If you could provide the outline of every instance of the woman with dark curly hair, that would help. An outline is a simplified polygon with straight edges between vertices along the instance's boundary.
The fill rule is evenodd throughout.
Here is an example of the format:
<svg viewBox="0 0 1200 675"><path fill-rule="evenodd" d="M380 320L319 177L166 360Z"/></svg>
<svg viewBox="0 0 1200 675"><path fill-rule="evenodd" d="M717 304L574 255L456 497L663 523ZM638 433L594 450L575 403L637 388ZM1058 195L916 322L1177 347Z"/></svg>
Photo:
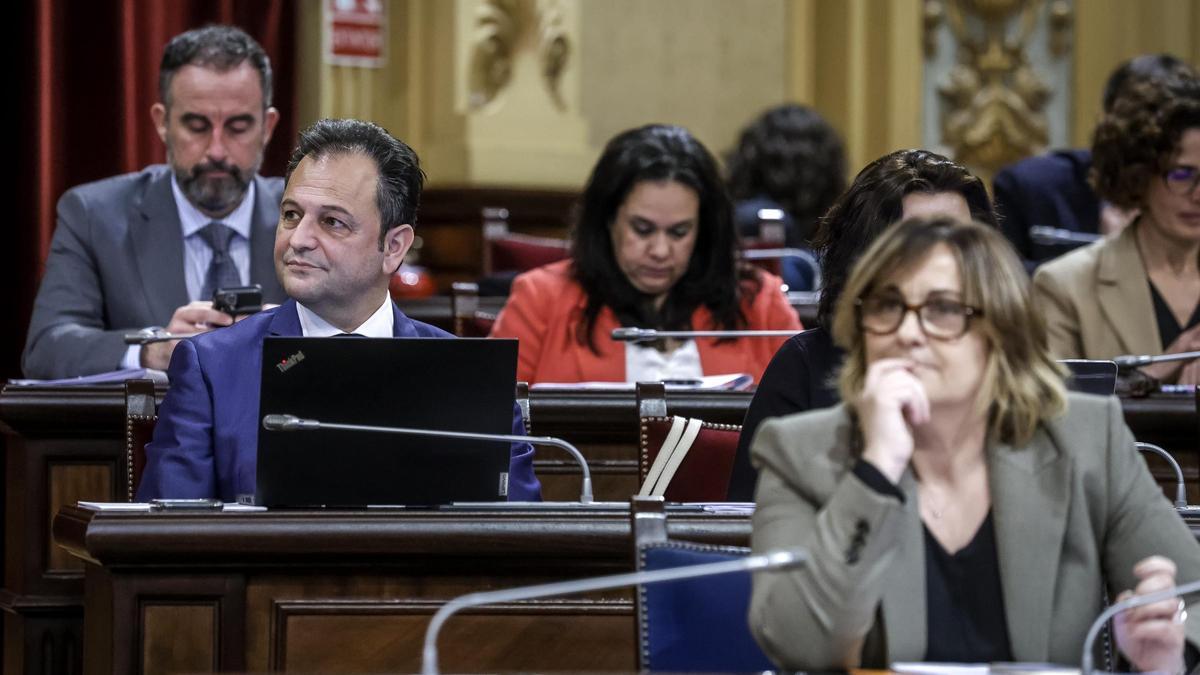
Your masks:
<svg viewBox="0 0 1200 675"><path fill-rule="evenodd" d="M884 230L901 220L919 216L946 215L965 221L975 220L996 227L996 217L984 183L965 168L940 155L926 150L911 149L894 152L867 164L819 223L814 242L821 257L823 283L818 314L818 327L803 332L787 340L772 359L748 409L737 449L728 497L732 501L753 501L757 473L750 463L749 448L756 429L765 419L834 405L840 401L833 377L843 360L843 352L835 346L829 331L836 306L854 263Z"/></svg>
<svg viewBox="0 0 1200 675"><path fill-rule="evenodd" d="M760 209L782 210L786 247L808 250L817 221L845 188L846 161L843 143L833 127L813 109L795 104L785 104L766 111L742 131L737 146L727 157L728 181L731 195L735 201L734 219L739 232L745 237L758 236ZM811 274L806 275L804 265L789 265L786 258L781 266L784 281L794 290L814 290L816 281Z"/></svg>
<svg viewBox="0 0 1200 675"><path fill-rule="evenodd" d="M799 320L782 292L780 278L739 263L730 201L711 154L686 130L678 126L650 125L623 132L609 142L593 170L582 196L572 236L570 259L530 271L515 278L511 294L492 331L492 336L519 338L518 379L529 382L636 381L697 378L702 375L750 373L756 382L782 339L727 339L663 340L650 346L613 342L610 332L620 326L673 330L802 329Z"/></svg>
<svg viewBox="0 0 1200 675"><path fill-rule="evenodd" d="M1100 196L1119 207L1141 211L1131 225L1117 235L1075 251L1040 268L1034 278L1035 297L1048 322L1051 350L1060 358L1110 359L1123 354L1179 353L1200 350L1200 79L1187 76L1139 84L1120 97L1094 133L1092 179ZM1159 363L1141 369L1161 382L1200 383L1200 360Z"/></svg>

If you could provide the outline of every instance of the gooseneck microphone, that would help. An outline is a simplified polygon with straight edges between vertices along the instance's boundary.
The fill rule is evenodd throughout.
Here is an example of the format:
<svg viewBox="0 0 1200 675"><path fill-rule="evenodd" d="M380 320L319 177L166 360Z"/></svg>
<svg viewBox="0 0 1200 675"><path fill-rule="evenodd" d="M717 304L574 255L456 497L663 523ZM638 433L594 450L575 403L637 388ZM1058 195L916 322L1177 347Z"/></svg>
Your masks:
<svg viewBox="0 0 1200 675"><path fill-rule="evenodd" d="M695 578L745 571L784 569L807 563L808 555L804 549L797 548L770 552L733 560L581 579L493 591L472 593L451 599L434 614L425 634L422 661L422 675L438 675L437 637L442 626L449 617L462 609L496 603L517 601Z"/></svg>
<svg viewBox="0 0 1200 675"><path fill-rule="evenodd" d="M1176 496L1174 500L1174 506L1178 509L1188 509L1188 504L1187 499L1186 486L1183 473L1180 466L1171 454L1161 447L1150 443L1140 442L1135 442L1138 451L1151 453L1160 456L1170 465L1176 476Z"/></svg>
<svg viewBox="0 0 1200 675"><path fill-rule="evenodd" d="M1154 355L1129 355L1117 356L1113 360L1121 370L1129 370L1158 363L1189 360L1200 358L1200 351L1191 351L1170 354Z"/></svg>
<svg viewBox="0 0 1200 675"><path fill-rule="evenodd" d="M1098 635L1108 621L1117 614L1123 611L1144 606L1176 597L1182 597L1200 591L1200 581L1194 581L1179 585L1151 593L1135 596L1113 604L1103 611L1092 624L1085 638L1081 658L1081 675L1092 675L1094 669L1093 648ZM1180 653L1181 660L1184 655Z"/></svg>
<svg viewBox="0 0 1200 675"><path fill-rule="evenodd" d="M313 419L307 419L288 414L267 414L262 419L263 428L272 431L310 431L324 429L357 432L383 433L473 440L515 442L526 442L536 445L547 445L561 448L573 456L580 466L582 474L580 502L584 504L594 503L590 469L581 452L572 444L562 439L553 437L479 433L400 427L387 427L323 422Z"/></svg>
<svg viewBox="0 0 1200 675"><path fill-rule="evenodd" d="M624 327L613 329L611 337L614 341L635 342L653 341L662 338L690 339L700 337L731 338L786 337L791 337L801 331L795 330L722 330L670 331L631 327Z"/></svg>

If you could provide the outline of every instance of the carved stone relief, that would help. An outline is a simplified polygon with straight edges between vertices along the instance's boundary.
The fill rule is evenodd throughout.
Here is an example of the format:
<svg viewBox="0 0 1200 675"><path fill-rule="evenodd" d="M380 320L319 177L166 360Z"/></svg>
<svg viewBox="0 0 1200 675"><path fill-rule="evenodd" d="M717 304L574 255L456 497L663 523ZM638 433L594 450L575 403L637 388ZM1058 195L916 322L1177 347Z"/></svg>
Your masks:
<svg viewBox="0 0 1200 675"><path fill-rule="evenodd" d="M571 41L564 26L563 11L559 0L480 0L474 16L468 79L469 94L468 102L471 109L479 109L498 99L510 83L513 75L513 61L526 44L536 51L540 72L552 103L562 111L567 107L560 91L561 79L568 66L571 49Z"/></svg>
<svg viewBox="0 0 1200 675"><path fill-rule="evenodd" d="M1052 142L1048 106L1057 93L1066 98L1061 72L1043 62L1035 65L1029 55L1035 51L1042 60L1063 61L1069 50L1071 7L1065 0L953 0L927 0L924 10L926 59L937 59L944 43L936 34L944 25L952 39L953 65L934 79L938 96L939 146L957 160L988 175L1006 164L1042 151ZM1065 119L1065 102L1054 111ZM1035 36L1041 36L1042 44L1034 45ZM1051 71L1049 82L1043 70Z"/></svg>

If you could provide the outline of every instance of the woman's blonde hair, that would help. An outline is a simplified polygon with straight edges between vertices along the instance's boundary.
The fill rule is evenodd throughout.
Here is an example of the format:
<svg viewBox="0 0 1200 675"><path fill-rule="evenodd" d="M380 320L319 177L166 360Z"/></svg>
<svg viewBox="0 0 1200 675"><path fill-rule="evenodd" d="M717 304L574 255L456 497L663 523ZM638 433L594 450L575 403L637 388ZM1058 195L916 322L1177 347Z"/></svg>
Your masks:
<svg viewBox="0 0 1200 675"><path fill-rule="evenodd" d="M1009 243L994 229L978 223L965 223L949 218L911 218L885 231L865 253L852 272L837 307L833 327L834 341L848 353L838 381L842 398L851 406L863 388L867 367L863 333L859 326L857 301L868 296L883 283L921 263L935 246L942 244L950 249L957 261L962 279L962 302L980 311L969 319L969 327L984 337L988 354L983 379L976 401L980 411L988 413L991 434L1002 442L1021 446L1029 441L1041 421L1062 414L1066 406L1063 370L1049 352L1044 322L1031 305L1028 276Z"/></svg>

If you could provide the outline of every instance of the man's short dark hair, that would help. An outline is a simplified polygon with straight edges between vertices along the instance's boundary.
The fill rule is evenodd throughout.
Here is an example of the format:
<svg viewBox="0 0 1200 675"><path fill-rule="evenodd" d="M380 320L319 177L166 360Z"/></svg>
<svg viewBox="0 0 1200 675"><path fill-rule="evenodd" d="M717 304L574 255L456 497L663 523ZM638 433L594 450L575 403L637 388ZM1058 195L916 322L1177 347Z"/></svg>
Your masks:
<svg viewBox="0 0 1200 675"><path fill-rule="evenodd" d="M244 62L249 62L259 73L264 105L264 110L272 105L272 71L269 58L258 42L236 26L211 25L182 33L171 39L164 49L159 72L159 99L169 108L170 85L176 73L184 66L190 65L214 69L223 72L237 67Z"/></svg>
<svg viewBox="0 0 1200 675"><path fill-rule="evenodd" d="M1102 103L1104 112L1111 112L1117 98L1138 83L1148 80L1160 80L1176 78L1180 76L1194 76L1195 72L1186 62L1170 54L1147 54L1134 57L1122 63L1111 73L1104 88Z"/></svg>
<svg viewBox="0 0 1200 675"><path fill-rule="evenodd" d="M317 159L333 155L359 153L374 160L379 175L376 191L377 207L381 217L380 245L388 230L403 224L415 225L424 178L416 153L407 145L376 124L354 119L322 119L301 132L298 144L292 154L284 178L288 182L301 160L306 157Z"/></svg>

